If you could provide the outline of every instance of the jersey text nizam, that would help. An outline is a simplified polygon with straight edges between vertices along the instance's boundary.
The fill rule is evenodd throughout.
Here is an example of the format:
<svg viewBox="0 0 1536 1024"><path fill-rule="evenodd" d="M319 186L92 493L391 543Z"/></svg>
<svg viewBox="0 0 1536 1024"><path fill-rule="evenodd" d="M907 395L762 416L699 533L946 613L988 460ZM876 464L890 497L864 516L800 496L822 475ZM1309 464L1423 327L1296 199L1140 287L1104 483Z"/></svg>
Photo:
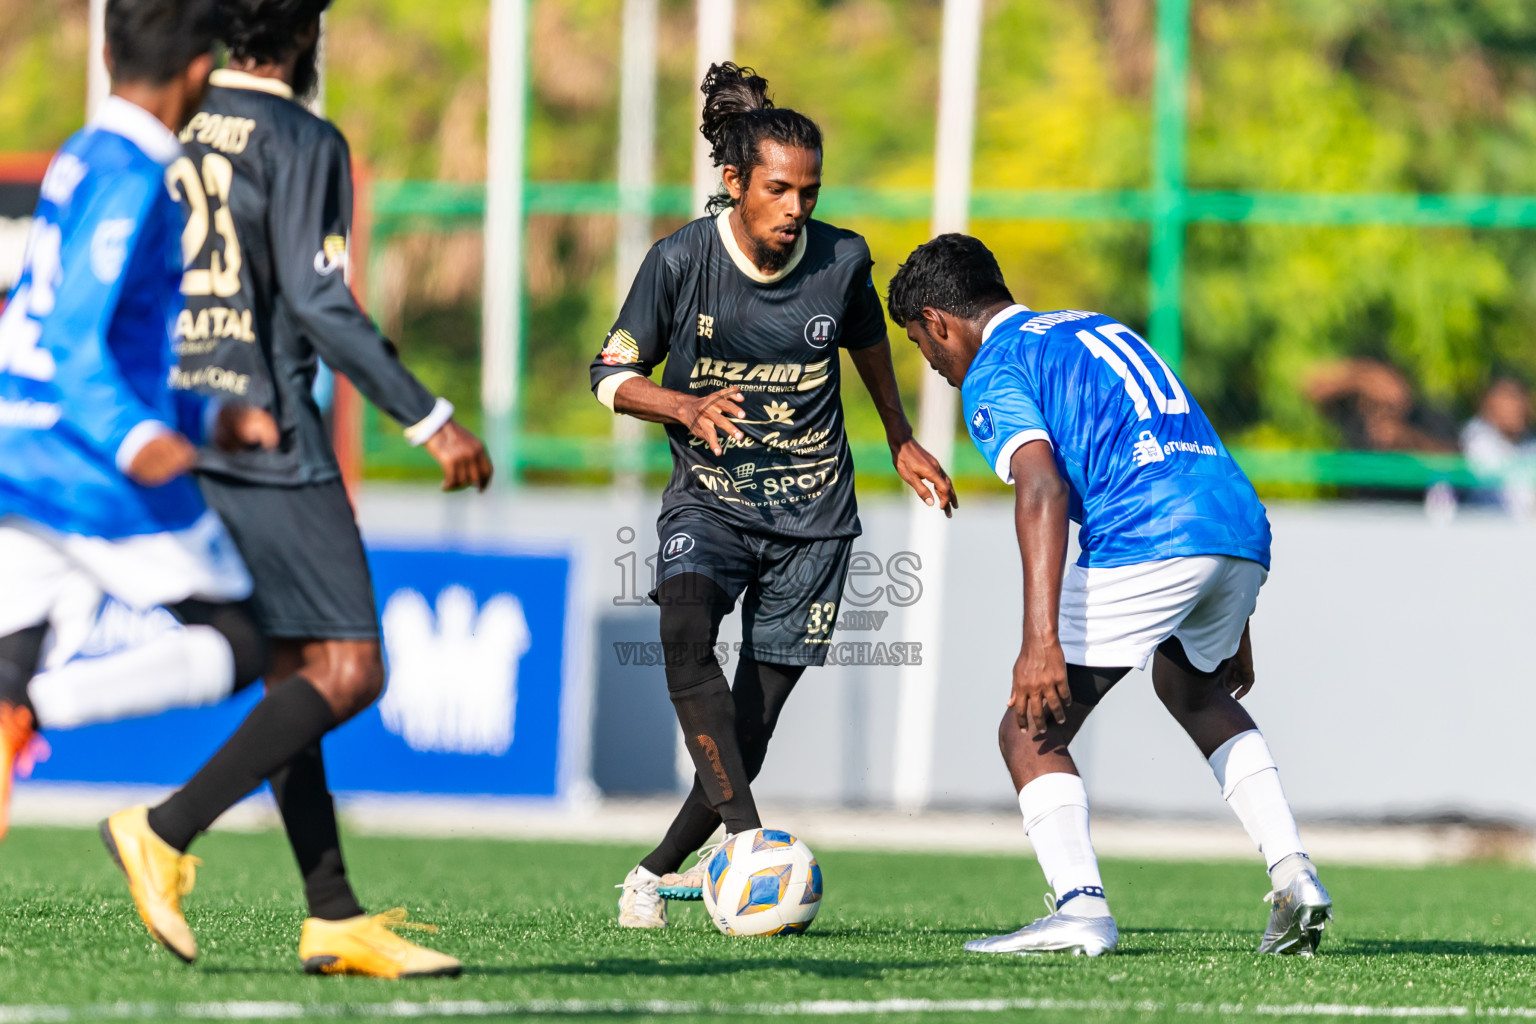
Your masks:
<svg viewBox="0 0 1536 1024"><path fill-rule="evenodd" d="M886 337L884 316L871 279L872 260L861 236L812 220L807 223L789 265L771 279L758 272L737 246L726 213L694 221L650 249L603 349L590 367L594 390L617 386L614 377L647 376L665 359L660 386L695 396L735 386L743 393L742 441L721 435L723 454L717 457L683 425L667 424L675 468L663 498L661 523L683 509L705 509L739 528L787 538L810 539L857 536L860 531L840 395L839 348L860 349L880 343Z"/></svg>

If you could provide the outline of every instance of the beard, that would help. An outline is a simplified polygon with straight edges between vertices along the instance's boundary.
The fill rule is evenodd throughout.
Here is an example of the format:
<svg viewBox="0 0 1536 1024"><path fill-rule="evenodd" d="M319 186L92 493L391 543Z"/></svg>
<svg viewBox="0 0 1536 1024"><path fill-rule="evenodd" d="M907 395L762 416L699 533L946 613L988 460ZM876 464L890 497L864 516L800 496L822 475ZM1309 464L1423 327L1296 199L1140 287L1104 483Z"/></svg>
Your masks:
<svg viewBox="0 0 1536 1024"><path fill-rule="evenodd" d="M320 44L318 40L298 56L294 70L293 91L296 98L305 104L314 99L320 83L319 52Z"/></svg>
<svg viewBox="0 0 1536 1024"><path fill-rule="evenodd" d="M783 269L789 261L794 251L793 245L788 249L780 249L754 236L749 235L750 250L749 257L760 270L768 274L773 274Z"/></svg>

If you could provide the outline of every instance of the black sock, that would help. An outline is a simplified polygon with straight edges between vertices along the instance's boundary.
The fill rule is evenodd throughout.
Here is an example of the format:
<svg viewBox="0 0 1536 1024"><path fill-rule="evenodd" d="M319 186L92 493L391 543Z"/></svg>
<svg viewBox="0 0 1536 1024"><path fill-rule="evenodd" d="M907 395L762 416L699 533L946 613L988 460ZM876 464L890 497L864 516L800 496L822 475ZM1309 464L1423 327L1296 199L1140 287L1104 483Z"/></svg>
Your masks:
<svg viewBox="0 0 1536 1024"><path fill-rule="evenodd" d="M657 589L657 602L660 606L660 632L666 663L667 686L705 797L733 833L761 827L735 730L735 706L730 688L716 658L715 646L720 622L734 604L734 599L712 580L698 573L684 573L664 581Z"/></svg>
<svg viewBox="0 0 1536 1024"><path fill-rule="evenodd" d="M303 879L310 916L326 920L341 920L361 915L365 912L349 884L341 851L334 803L327 785L321 746L316 741L268 778Z"/></svg>
<svg viewBox="0 0 1536 1024"><path fill-rule="evenodd" d="M805 667L766 664L744 657L738 665L733 693L735 708L736 733L748 779L755 780L763 764L767 748L783 706ZM696 774L691 790L660 844L641 862L641 866L659 875L679 870L688 856L703 845L721 823L721 816L712 808Z"/></svg>
<svg viewBox="0 0 1536 1024"><path fill-rule="evenodd" d="M41 647L49 627L44 623L0 637L0 702L33 710L28 693L28 686L37 669L40 657Z"/></svg>
<svg viewBox="0 0 1536 1024"><path fill-rule="evenodd" d="M658 875L662 875L679 870L688 856L702 846L721 824L721 817L710 805L696 774L692 787L658 847L640 861L640 866Z"/></svg>
<svg viewBox="0 0 1536 1024"><path fill-rule="evenodd" d="M324 698L306 678L297 675L273 687L228 740L180 790L149 812L149 827L168 844L183 852L200 832L205 831L225 811L254 790L265 779L336 725L336 716Z"/></svg>

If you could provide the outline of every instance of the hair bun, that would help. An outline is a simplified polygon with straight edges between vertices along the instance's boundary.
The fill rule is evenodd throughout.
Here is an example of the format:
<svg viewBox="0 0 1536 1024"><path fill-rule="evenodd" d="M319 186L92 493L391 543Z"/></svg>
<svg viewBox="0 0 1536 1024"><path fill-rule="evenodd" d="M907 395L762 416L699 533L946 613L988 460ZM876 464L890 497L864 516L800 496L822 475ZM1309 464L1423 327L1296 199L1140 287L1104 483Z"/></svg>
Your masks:
<svg viewBox="0 0 1536 1024"><path fill-rule="evenodd" d="M775 106L767 95L768 81L749 67L742 67L727 61L711 65L700 87L705 97L700 131L715 149L719 147L724 127L732 118L753 111L771 109Z"/></svg>

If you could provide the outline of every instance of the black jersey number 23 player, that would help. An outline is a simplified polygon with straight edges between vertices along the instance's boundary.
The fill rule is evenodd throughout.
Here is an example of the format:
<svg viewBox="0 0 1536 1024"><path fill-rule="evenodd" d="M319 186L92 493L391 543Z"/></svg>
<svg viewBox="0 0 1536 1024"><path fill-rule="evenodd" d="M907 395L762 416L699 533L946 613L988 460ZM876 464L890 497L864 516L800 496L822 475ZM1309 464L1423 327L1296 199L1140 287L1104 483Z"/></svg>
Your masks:
<svg viewBox="0 0 1536 1024"><path fill-rule="evenodd" d="M709 203L710 215L694 221L652 247L590 372L595 393L614 412L665 424L675 464L660 513L657 586L668 686L696 771L693 788L663 841L624 881L619 924L638 928L666 925L665 896L689 898L703 885L700 867L677 875L684 859L724 823L728 835L762 827L750 790L783 703L805 667L824 663L855 539L861 533L840 395L840 350L848 351L880 413L897 471L924 500L949 512L957 502L943 467L916 443L901 404L867 243L857 234L811 219L820 188L823 137L814 122L767 99L767 82L749 69L726 63L712 66L705 80L703 126L725 186ZM713 655L718 627L740 598L744 646L733 690ZM665 361L659 386L649 377Z"/></svg>

